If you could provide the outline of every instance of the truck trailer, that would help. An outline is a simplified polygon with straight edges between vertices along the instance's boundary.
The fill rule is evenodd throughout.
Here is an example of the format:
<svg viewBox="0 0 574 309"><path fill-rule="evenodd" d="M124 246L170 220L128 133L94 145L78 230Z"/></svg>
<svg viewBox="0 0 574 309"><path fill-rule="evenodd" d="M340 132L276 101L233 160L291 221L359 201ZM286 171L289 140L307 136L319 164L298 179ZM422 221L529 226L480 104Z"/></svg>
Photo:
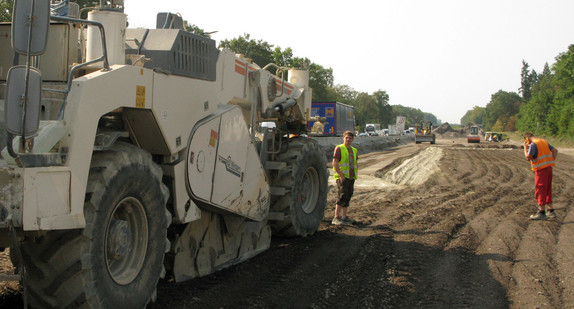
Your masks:
<svg viewBox="0 0 574 309"><path fill-rule="evenodd" d="M354 106L349 105L338 102L312 102L311 115L308 128L312 135L337 136L342 136L345 131L355 132L355 125ZM320 121L318 119L325 120L323 134L313 132L313 127L316 121Z"/></svg>

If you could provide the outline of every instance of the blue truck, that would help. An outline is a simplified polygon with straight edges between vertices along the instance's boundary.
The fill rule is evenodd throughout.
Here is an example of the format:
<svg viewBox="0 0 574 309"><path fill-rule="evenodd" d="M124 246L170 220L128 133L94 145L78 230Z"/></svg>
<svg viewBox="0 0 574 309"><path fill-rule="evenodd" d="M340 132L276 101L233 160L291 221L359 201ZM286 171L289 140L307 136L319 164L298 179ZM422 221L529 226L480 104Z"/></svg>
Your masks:
<svg viewBox="0 0 574 309"><path fill-rule="evenodd" d="M355 132L355 124L354 107L340 102L312 102L312 106L308 123L308 130L312 136L342 136L345 131ZM322 122L316 125L315 122Z"/></svg>

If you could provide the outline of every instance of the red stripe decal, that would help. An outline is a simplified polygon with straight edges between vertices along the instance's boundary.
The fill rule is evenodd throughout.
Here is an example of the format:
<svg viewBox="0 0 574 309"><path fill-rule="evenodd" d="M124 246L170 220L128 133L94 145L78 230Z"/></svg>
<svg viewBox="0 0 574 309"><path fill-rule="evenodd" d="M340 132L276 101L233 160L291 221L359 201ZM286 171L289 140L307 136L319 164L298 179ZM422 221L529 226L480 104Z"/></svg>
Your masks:
<svg viewBox="0 0 574 309"><path fill-rule="evenodd" d="M245 75L246 73L246 71L244 66L241 66L236 64L235 67L235 72L240 73L238 74Z"/></svg>

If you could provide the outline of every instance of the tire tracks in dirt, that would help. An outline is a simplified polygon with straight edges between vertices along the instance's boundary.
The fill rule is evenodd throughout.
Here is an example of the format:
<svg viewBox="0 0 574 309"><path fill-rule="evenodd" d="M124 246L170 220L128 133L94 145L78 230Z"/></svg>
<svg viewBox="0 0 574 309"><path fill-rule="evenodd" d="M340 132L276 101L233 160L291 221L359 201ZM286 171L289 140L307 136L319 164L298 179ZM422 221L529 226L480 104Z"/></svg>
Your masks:
<svg viewBox="0 0 574 309"><path fill-rule="evenodd" d="M527 193L520 195L526 197L525 202L510 204L516 207L505 221L500 224L498 230L489 235L490 240L488 244L496 250L505 249L502 244L495 244L503 239L510 262L493 262L491 267L497 270L500 282L505 282L512 308L521 308L525 306L553 307L558 308L566 304L562 300L572 294L572 286L561 284L572 274L563 265L569 261L561 261L557 256L572 256L573 251L570 246L561 245L557 239L564 239L563 233L572 233L570 225L561 219L564 213L569 214L572 203L572 194L562 189L568 187L572 188L572 167L572 157L562 157L570 162L566 166L557 161L557 166L554 170L554 205L559 215L558 220L538 221L531 221L527 219L528 215L536 211L536 204L533 197L534 187L533 173L529 171L522 187L528 189ZM566 167L570 172L561 171L560 167ZM492 249L485 246L485 250ZM516 155L522 158L523 154Z"/></svg>
<svg viewBox="0 0 574 309"><path fill-rule="evenodd" d="M159 287L160 303L152 304L149 308L191 307L202 308L414 308L514 308L533 307L564 308L574 306L574 252L570 248L574 230L574 212L570 209L574 198L574 159L570 156L559 157L554 179L555 207L560 216L556 221L534 222L527 219L535 210L533 175L521 149L489 144L473 146L439 143L435 145L406 145L376 154L360 155L360 176L365 182L356 186L349 215L359 222L352 226L330 226L336 199L336 189L331 181L327 208L319 233L302 239L274 239L269 250L243 263L204 278L176 284L163 282ZM438 171L428 176L426 181L410 185L384 184L379 177L408 161L421 163L415 157L430 147L441 147L442 155L437 160ZM165 294L177 296L167 300Z"/></svg>
<svg viewBox="0 0 574 309"><path fill-rule="evenodd" d="M562 293L561 301L565 308L574 308L574 252L572 249L572 241L574 238L574 212L570 209L564 218L562 226L556 239L557 239L556 246L557 250L555 251L554 260L557 266L556 270L559 275L558 278L559 282L558 283Z"/></svg>
<svg viewBox="0 0 574 309"><path fill-rule="evenodd" d="M574 250L571 244L574 234L574 156L560 153L554 171L554 206L559 216L555 221L530 221L527 217L537 209L534 199L534 178L521 148L495 143L472 145L438 140L437 145L418 144L406 145L376 153L360 155L360 178L367 181L356 186L349 215L359 222L352 226L334 226L330 224L336 199L336 189L331 182L328 204L320 231L310 237L289 239L273 238L270 249L249 260L206 277L180 283L162 281L158 288L158 301L147 308L156 308L396 308L574 308ZM425 162L416 156L421 153L428 158L433 154L423 151L434 147L441 148L442 155L436 158L438 171L427 176L426 181L408 185L382 183L381 177L411 159L413 169Z"/></svg>
<svg viewBox="0 0 574 309"><path fill-rule="evenodd" d="M403 296L396 307L410 306L425 307L506 307L520 308L527 304L548 304L554 307L571 302L560 290L565 290L560 285L573 277L566 270L556 271L565 267L543 267L543 272L550 275L541 279L533 279L534 284L526 283L533 275L517 270L526 251L549 252L536 259L536 268L541 268L540 261L550 265L556 260L564 259L567 266L572 266L571 250L563 251L558 239L565 243L570 235L548 227L545 232L550 235L564 234L569 236L545 236L542 240L532 239L534 235L543 235L544 231L532 230L528 227L536 222L528 221L528 215L536 210L533 195L533 176L528 163L524 158L522 149L512 148L445 147L443 158L440 163L441 172L437 175L432 175L426 183L392 191L382 199L384 211L371 221L371 225L388 227L393 233L392 254L399 262L389 261L389 279ZM369 216L376 215L375 199L368 199L368 193L361 193L361 206L369 209ZM573 188L562 181L555 180L555 196L561 195L566 188ZM555 179L565 178L567 173L555 172ZM418 160L414 157L403 161L402 164ZM533 289L535 297L524 297ZM416 243L418 246L403 246L404 243ZM513 295L513 290L520 290L519 294ZM558 197L558 201L572 197ZM548 288L540 283L547 282ZM412 251L420 253L413 256ZM542 224L554 224L549 221Z"/></svg>
<svg viewBox="0 0 574 309"><path fill-rule="evenodd" d="M488 168L480 155L476 155L476 150L453 151L449 149L446 153L447 159L442 161L441 165L455 174L453 178L467 187L453 186L440 186L437 196L439 201L431 206L412 202L408 207L418 207L418 218L413 218L411 228L425 231L422 237L406 238L410 241L415 241L438 249L435 253L426 258L429 267L425 267L417 281L421 283L417 289L421 295L415 295L401 305L413 306L444 307L472 307L477 306L496 307L505 303L503 288L487 274L485 263L478 263L483 259L473 255L472 251L480 239L476 239L477 232L466 227L486 209L499 200L502 189L496 184L505 182L504 176L511 174L500 167ZM431 193L436 184L431 181L424 190ZM484 293L483 286L495 287ZM485 203L474 203L480 196ZM488 179L487 185L482 184L484 178ZM478 295L483 296L470 298L469 295ZM427 300L421 304L420 298ZM482 185L474 186L475 181ZM456 190L453 195L450 187ZM462 171L457 175L458 170Z"/></svg>

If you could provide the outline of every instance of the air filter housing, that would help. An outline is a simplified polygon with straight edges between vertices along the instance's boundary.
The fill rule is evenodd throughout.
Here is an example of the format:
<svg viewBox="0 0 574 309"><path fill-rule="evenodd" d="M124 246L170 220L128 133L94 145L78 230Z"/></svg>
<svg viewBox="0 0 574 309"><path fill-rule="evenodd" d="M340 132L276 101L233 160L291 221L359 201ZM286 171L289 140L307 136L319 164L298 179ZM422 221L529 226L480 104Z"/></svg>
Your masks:
<svg viewBox="0 0 574 309"><path fill-rule="evenodd" d="M144 67L171 74L212 81L215 81L216 62L218 57L219 51L216 47L214 40L182 30L176 29L127 29L126 34L126 54L138 54L143 55L151 60L144 64Z"/></svg>

